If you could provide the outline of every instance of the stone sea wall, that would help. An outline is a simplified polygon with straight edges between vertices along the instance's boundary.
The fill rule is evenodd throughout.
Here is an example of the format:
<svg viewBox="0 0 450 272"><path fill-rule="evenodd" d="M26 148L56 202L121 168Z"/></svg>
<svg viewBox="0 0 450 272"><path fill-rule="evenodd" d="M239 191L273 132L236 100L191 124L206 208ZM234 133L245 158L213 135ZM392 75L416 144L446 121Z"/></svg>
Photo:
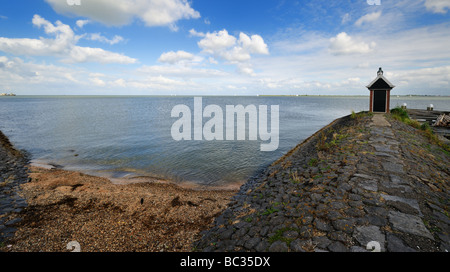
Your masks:
<svg viewBox="0 0 450 272"><path fill-rule="evenodd" d="M0 131L0 246L9 238L13 236L16 230L13 225L21 221L19 214L27 205L26 201L19 195L20 189L20 185L28 181L28 175L26 166L28 161L26 155L22 152L14 148L7 137Z"/></svg>
<svg viewBox="0 0 450 272"><path fill-rule="evenodd" d="M202 233L202 237L192 246L199 251L308 252L312 251L355 252L372 250L409 252L418 251L446 251L450 249L449 189L450 171L448 162L450 157L448 151L432 144L418 130L384 115L357 114L338 119L306 140L270 166L258 177L243 185L226 210L216 219L213 227Z"/></svg>

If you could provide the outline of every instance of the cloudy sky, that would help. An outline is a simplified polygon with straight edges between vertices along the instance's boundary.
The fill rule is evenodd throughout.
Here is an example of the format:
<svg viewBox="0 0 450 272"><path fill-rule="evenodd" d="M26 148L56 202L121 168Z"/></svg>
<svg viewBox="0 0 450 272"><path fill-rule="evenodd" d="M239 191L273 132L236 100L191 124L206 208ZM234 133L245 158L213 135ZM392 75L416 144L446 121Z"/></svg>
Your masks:
<svg viewBox="0 0 450 272"><path fill-rule="evenodd" d="M368 95L366 86L375 77L378 67L382 67L387 78L395 85L394 94L427 94L450 95L450 0L369 0L333 1L327 0L305 1L279 0L190 0L2 0L0 11L0 92L11 91L19 94L166 95L179 94L196 95L314 94L319 95Z"/></svg>

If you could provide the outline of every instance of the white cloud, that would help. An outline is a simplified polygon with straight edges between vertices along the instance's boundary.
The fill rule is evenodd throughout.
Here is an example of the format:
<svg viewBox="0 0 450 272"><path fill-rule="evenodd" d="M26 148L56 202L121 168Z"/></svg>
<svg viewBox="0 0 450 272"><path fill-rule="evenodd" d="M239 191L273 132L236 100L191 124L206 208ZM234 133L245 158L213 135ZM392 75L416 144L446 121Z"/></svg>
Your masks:
<svg viewBox="0 0 450 272"><path fill-rule="evenodd" d="M12 62L9 62L7 57L5 56L0 56L0 69L3 68L9 68L7 67L11 66Z"/></svg>
<svg viewBox="0 0 450 272"><path fill-rule="evenodd" d="M361 26L365 23L370 23L375 21L379 19L382 13L381 11L377 11L379 12L375 12L367 14L359 18L355 23L356 26Z"/></svg>
<svg viewBox="0 0 450 272"><path fill-rule="evenodd" d="M90 78L90 82L92 82L95 86L104 87L106 84L103 80L97 77L93 78Z"/></svg>
<svg viewBox="0 0 450 272"><path fill-rule="evenodd" d="M239 41L238 41L242 48L250 53L268 55L269 51L267 46L261 36L257 35L253 35L250 37L247 35L241 32L239 36Z"/></svg>
<svg viewBox="0 0 450 272"><path fill-rule="evenodd" d="M223 54L224 53L222 52L236 44L236 38L233 36L229 35L227 31L226 30L222 30L222 31L210 33L206 33L203 39L198 42L199 47L205 52L209 54L215 55L219 55Z"/></svg>
<svg viewBox="0 0 450 272"><path fill-rule="evenodd" d="M173 64L178 63L184 61L188 61L193 60L195 56L192 54L181 50L176 52L172 51L168 52L162 54L158 60L160 62Z"/></svg>
<svg viewBox="0 0 450 272"><path fill-rule="evenodd" d="M398 31L388 35L383 31L379 31L352 35L344 34L334 36L334 43L332 48L330 38L320 39L326 35L314 35L310 32L305 33L298 29L298 35L283 36L284 40L279 40L271 46L272 58L259 58L252 61L253 66L258 68L258 73L252 78L270 78L273 80L262 83L258 93L263 93L266 87L269 94L271 86L285 93L309 94L313 93L334 94L358 94L367 95L367 90L364 86L371 82L376 75L377 68L382 67L389 80L398 87L394 88L395 94L423 93L447 95L450 85L450 75L449 71L450 53L447 47L450 43L450 23L443 23L429 26ZM329 57L331 52L338 56Z"/></svg>
<svg viewBox="0 0 450 272"><path fill-rule="evenodd" d="M218 64L218 63L213 57L209 57L208 59L209 63L214 64Z"/></svg>
<svg viewBox="0 0 450 272"><path fill-rule="evenodd" d="M76 24L79 28L83 28L84 26L85 25L89 23L91 21L87 20L78 20L77 19Z"/></svg>
<svg viewBox="0 0 450 272"><path fill-rule="evenodd" d="M244 33L239 33L239 39L233 36L228 34L227 30L222 30L222 31L210 33L206 33L203 39L198 42L198 45L204 53L209 54L217 58L222 59L234 64L245 62L251 59L251 54L261 54L265 55L269 54L269 50L262 37L258 35L253 35L250 37Z"/></svg>
<svg viewBox="0 0 450 272"><path fill-rule="evenodd" d="M116 35L111 39L109 39L103 36L99 33L92 33L94 34L90 34L88 37L89 40L98 41L112 45L116 44L120 42L124 41L124 38L118 35Z"/></svg>
<svg viewBox="0 0 450 272"><path fill-rule="evenodd" d="M189 32L190 36L197 37L205 37L206 34L201 32L198 32L194 29L193 29L189 30Z"/></svg>
<svg viewBox="0 0 450 272"><path fill-rule="evenodd" d="M284 54L298 53L307 54L312 54L312 52L317 52L324 49L328 47L330 38L322 33L312 32L308 32L304 33L300 31L296 32L294 31L290 35L277 39L277 41L273 42L272 47L276 51L282 52Z"/></svg>
<svg viewBox="0 0 450 272"><path fill-rule="evenodd" d="M340 32L337 36L330 39L330 44L329 48L332 54L337 55L361 54L368 53L372 51L376 45L373 41L369 44L361 41L357 41L344 32Z"/></svg>
<svg viewBox="0 0 450 272"><path fill-rule="evenodd" d="M168 77L187 78L185 79L194 78L217 78L222 77L229 76L229 74L225 72L219 70L213 69L199 68L195 68L187 66L176 66L156 65L151 66L142 66L135 71L144 75L154 75L152 76L162 75Z"/></svg>
<svg viewBox="0 0 450 272"><path fill-rule="evenodd" d="M37 93L44 94L88 94L97 91L101 88L110 92L141 94L150 93L157 91L175 91L181 93L186 91L201 90L206 93L212 88L206 83L211 82L215 82L220 78L225 78L229 82L229 74L217 70L203 69L195 69L190 67L156 66L145 66L127 71L122 71L117 74L94 72L81 68L72 66L67 67L63 66L33 63L32 61L26 62L19 58L10 59L5 56L0 56L0 89L11 89L18 93L36 93L35 86L40 86L43 91Z"/></svg>
<svg viewBox="0 0 450 272"><path fill-rule="evenodd" d="M407 71L392 72L389 76L392 80L397 81L401 81L407 84L416 84L420 86L435 85L449 88L450 84L450 66L443 66L441 67L423 68L410 71L406 70Z"/></svg>
<svg viewBox="0 0 450 272"><path fill-rule="evenodd" d="M344 14L343 18L342 16L341 24L344 24L350 21L351 19L351 17L349 13L345 13L347 14Z"/></svg>
<svg viewBox="0 0 450 272"><path fill-rule="evenodd" d="M255 74L253 68L248 64L238 64L237 66L238 72L245 75L254 76Z"/></svg>
<svg viewBox="0 0 450 272"><path fill-rule="evenodd" d="M239 35L239 39L229 34L225 29L219 32L207 33L200 33L191 28L190 32L191 36L195 36L202 37L198 44L204 54L212 55L209 58L209 63L214 64L218 64L216 59L225 60L227 63L236 65L237 71L239 74L254 76L255 74L251 64L249 62L253 54L268 55L269 53L268 47L261 36L257 35L253 35L250 37L246 34L241 32Z"/></svg>
<svg viewBox="0 0 450 272"><path fill-rule="evenodd" d="M44 38L37 39L19 38L8 38L0 37L0 51L11 53L16 55L39 56L53 56L61 59L65 62L89 62L112 63L120 63L124 64L135 63L137 60L124 55L104 50L100 48L81 47L76 45L78 41L82 36L76 36L70 27L58 21L53 24L38 15L33 16L32 23L39 28L43 27L46 34L56 37L54 39Z"/></svg>
<svg viewBox="0 0 450 272"><path fill-rule="evenodd" d="M39 28L43 26L46 33L50 35L56 36L55 39L46 39L41 37L40 39L29 39L25 38L21 39L16 39L0 37L0 50L6 52L19 55L41 55L45 56L50 55L58 55L67 54L71 46L77 42L80 36L75 36L69 26L63 24L59 21L56 22L56 26L47 21L38 15L34 15L32 23Z"/></svg>
<svg viewBox="0 0 450 272"><path fill-rule="evenodd" d="M31 86L37 86L46 87L52 85L61 88L61 86L69 86L68 81L69 79L71 83L80 84L83 82L77 79L80 75L80 71L60 66L43 64L38 64L30 62L26 62L19 58L16 57L12 59L8 59L3 69L2 73L0 73L0 82L4 83L7 82L14 90L27 89L32 89ZM0 64L0 69L2 68Z"/></svg>
<svg viewBox="0 0 450 272"><path fill-rule="evenodd" d="M120 87L126 87L126 81L124 79L120 78L116 80L115 80L112 82L111 83L112 85Z"/></svg>
<svg viewBox="0 0 450 272"><path fill-rule="evenodd" d="M116 26L129 24L136 18L144 22L146 26L168 26L176 30L175 22L182 19L199 18L200 14L192 8L187 0L124 0L120 1L102 0L98 0L82 1L81 5L75 6L68 5L66 0L46 0L57 13L64 14L69 14L86 17L92 20L108 25L112 25Z"/></svg>
<svg viewBox="0 0 450 272"><path fill-rule="evenodd" d="M446 0L425 0L425 5L426 9L433 12L434 13L446 14L448 9L449 11L450 9L450 1Z"/></svg>
<svg viewBox="0 0 450 272"><path fill-rule="evenodd" d="M137 60L121 54L108 51L98 48L74 46L71 50L67 58L63 58L63 62L70 63L76 63L89 62L110 63L130 64L138 62Z"/></svg>

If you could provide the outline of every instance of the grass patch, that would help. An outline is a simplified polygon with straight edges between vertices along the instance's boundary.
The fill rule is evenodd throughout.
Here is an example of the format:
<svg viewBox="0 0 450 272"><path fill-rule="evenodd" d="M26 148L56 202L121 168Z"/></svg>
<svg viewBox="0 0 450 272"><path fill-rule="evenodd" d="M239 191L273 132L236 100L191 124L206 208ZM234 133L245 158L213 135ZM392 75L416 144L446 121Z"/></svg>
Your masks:
<svg viewBox="0 0 450 272"><path fill-rule="evenodd" d="M334 132L330 141L327 141L327 137L323 132L321 135L318 142L317 147L319 151L326 151L333 147L335 147L344 139L348 137L348 134L342 134L335 132L335 134ZM311 161L307 163L309 164Z"/></svg>
<svg viewBox="0 0 450 272"><path fill-rule="evenodd" d="M314 158L313 158L309 160L308 165L311 166L317 166L318 164L318 159Z"/></svg>
<svg viewBox="0 0 450 272"><path fill-rule="evenodd" d="M433 131L429 124L427 123L420 124L418 121L410 119L408 114L406 110L401 108L402 107L396 107L390 111L391 115L393 118L413 127L421 131L422 131L422 135L423 135L432 143L442 148L442 149L447 155L450 151L450 146L446 144L438 138L438 137Z"/></svg>
<svg viewBox="0 0 450 272"><path fill-rule="evenodd" d="M301 183L301 179L298 175L298 172L296 171L294 172L293 172L289 175L291 176L290 179L292 183L293 184L297 184Z"/></svg>
<svg viewBox="0 0 450 272"><path fill-rule="evenodd" d="M288 231L294 231L301 232L298 230L300 229L284 227L286 228L279 229L273 236L269 237L268 241L269 241L270 244L274 243L276 241L281 241L286 243L289 248L291 242L295 240L294 238L290 238L284 237L284 233Z"/></svg>
<svg viewBox="0 0 450 272"><path fill-rule="evenodd" d="M404 122L404 120L409 119L410 119L408 114L406 110L400 107L396 107L390 111L392 117L400 121Z"/></svg>
<svg viewBox="0 0 450 272"><path fill-rule="evenodd" d="M360 119L367 116L373 116L373 113L371 112L366 112L364 111L356 113L352 110L351 115L350 114L351 119Z"/></svg>
<svg viewBox="0 0 450 272"><path fill-rule="evenodd" d="M272 207L265 209L267 210L263 212L262 215L267 216L265 215L269 215L271 214L279 211L279 210L275 208L272 206Z"/></svg>

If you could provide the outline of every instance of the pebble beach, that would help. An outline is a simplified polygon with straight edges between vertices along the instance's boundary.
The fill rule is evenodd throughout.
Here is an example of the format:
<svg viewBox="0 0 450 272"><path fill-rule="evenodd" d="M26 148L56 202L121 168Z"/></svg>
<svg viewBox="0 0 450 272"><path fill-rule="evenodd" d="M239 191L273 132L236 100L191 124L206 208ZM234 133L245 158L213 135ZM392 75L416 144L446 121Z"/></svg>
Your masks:
<svg viewBox="0 0 450 272"><path fill-rule="evenodd" d="M115 184L106 178L92 176L77 172L31 166L27 162L26 158L8 142L0 151L2 163L2 185L0 189L2 194L0 222L1 244L0 251L17 252L67 252L73 249L67 245L73 241L78 243L82 252L162 252L193 251L192 244L198 237L199 232L208 228L213 221L226 207L231 197L237 191L229 190L205 190L185 188L159 180L127 184ZM7 138L3 137L1 141L5 142Z"/></svg>

